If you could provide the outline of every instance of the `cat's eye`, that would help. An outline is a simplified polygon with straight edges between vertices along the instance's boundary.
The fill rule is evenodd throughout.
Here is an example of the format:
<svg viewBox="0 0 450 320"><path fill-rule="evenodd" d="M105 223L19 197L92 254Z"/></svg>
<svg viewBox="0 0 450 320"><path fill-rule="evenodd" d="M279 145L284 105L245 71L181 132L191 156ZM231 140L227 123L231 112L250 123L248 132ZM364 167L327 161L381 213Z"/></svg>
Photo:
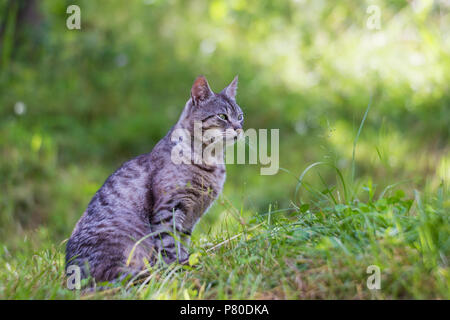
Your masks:
<svg viewBox="0 0 450 320"><path fill-rule="evenodd" d="M242 121L244 117L243 114L241 114L238 116L238 120L241 121Z"/></svg>
<svg viewBox="0 0 450 320"><path fill-rule="evenodd" d="M222 120L227 120L227 115L223 114L219 114L218 117Z"/></svg>

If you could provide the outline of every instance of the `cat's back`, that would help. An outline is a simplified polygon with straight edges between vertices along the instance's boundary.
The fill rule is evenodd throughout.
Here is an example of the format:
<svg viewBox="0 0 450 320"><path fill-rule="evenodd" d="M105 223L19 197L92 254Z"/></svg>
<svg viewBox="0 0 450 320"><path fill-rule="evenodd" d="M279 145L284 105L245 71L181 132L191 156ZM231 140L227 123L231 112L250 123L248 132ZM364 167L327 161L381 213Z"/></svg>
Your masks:
<svg viewBox="0 0 450 320"><path fill-rule="evenodd" d="M126 162L111 175L107 179L103 185L94 196L88 207L88 215L94 211L109 208L113 208L127 210L131 210L137 212L147 212L151 210L152 204L150 191L152 170L151 155L148 153L139 156Z"/></svg>
<svg viewBox="0 0 450 320"><path fill-rule="evenodd" d="M67 244L66 251L66 262L72 261L82 267L85 260L89 263L93 276L97 279L109 280L119 272L119 266L124 265L127 253L131 251L133 246L136 241L151 232L148 223L148 214L152 207L151 182L152 167L150 154L144 154L126 162L111 175L106 180L102 187L96 192L83 215L79 220ZM136 254L144 255L146 250L138 249ZM143 245L150 246L151 244L144 241ZM105 255L109 258L104 259Z"/></svg>
<svg viewBox="0 0 450 320"><path fill-rule="evenodd" d="M153 206L153 191L152 186L154 173L160 171L164 165L165 154L167 150L164 149L165 143L161 143L163 138L153 149L150 153L140 155L123 163L119 168L106 179L102 186L95 194L89 203L86 211L80 219L78 223L79 227L73 231L76 231L88 226L92 227L94 221L98 221L117 220L117 224L121 220L126 220L132 222L134 216L143 221L148 220L148 215L151 211Z"/></svg>
<svg viewBox="0 0 450 320"><path fill-rule="evenodd" d="M124 163L112 174L108 177L102 186L95 194L89 203L87 209L79 220L70 238L70 242L80 241L86 238L91 238L104 233L107 229L128 226L135 224L139 225L146 220L153 204L151 190L151 176L152 168L150 154L146 153Z"/></svg>

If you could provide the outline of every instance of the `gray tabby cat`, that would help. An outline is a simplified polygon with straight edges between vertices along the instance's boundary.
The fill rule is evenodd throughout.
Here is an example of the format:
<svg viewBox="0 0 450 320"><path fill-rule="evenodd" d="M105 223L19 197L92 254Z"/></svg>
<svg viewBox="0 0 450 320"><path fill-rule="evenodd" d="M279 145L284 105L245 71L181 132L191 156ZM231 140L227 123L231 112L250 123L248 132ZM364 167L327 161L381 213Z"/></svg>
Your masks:
<svg viewBox="0 0 450 320"><path fill-rule="evenodd" d="M221 192L226 176L224 162L210 163L196 161L189 164L175 164L171 158L172 149L177 145L178 141L172 141L173 130L182 129L190 134L194 140L200 138L194 135L194 123L201 122L203 130L218 129L227 142L233 142L242 135L243 113L235 100L237 85L237 77L223 90L217 94L212 92L205 77L199 76L191 88L191 95L178 121L163 139L159 141L151 152L137 157L125 163L107 179L91 200L85 212L76 225L66 247L66 268L71 265L78 265L82 271L82 279L90 276L98 282L115 280L122 275L135 274L145 268L145 260L154 265L160 255L166 263L185 262L189 256L185 245L189 243L189 239L194 226ZM192 157L197 159L203 156L193 149ZM202 141L203 147L215 141Z"/></svg>

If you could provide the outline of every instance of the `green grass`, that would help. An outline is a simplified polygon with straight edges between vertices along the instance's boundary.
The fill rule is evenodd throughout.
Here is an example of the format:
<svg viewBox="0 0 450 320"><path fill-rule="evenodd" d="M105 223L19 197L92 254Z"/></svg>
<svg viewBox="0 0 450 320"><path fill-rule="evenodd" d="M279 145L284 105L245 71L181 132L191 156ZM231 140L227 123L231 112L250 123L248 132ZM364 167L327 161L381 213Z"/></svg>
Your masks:
<svg viewBox="0 0 450 320"><path fill-rule="evenodd" d="M134 286L117 285L115 289L87 296L65 289L64 268L64 243L56 244L50 242L45 232L33 234L37 238L24 241L21 248L12 253L3 246L0 261L0 299L70 299L74 298L113 299L340 299L450 299L450 277L448 263L450 251L450 232L448 187L442 185L436 193L427 195L416 192L415 198L410 199L400 190L389 190L377 199L370 185L364 185L355 194L369 200L362 202L356 197L349 203L336 201L329 189L319 192L309 189L316 194L319 200L297 206L294 202L289 210L270 210L263 214L254 213L251 217L240 216L239 210L221 199L218 205L223 205L229 214L215 232L207 235L195 234L191 252L190 266L174 265L152 270L145 282ZM366 271L369 265L377 265L381 270L381 290L369 290L366 285L368 275Z"/></svg>

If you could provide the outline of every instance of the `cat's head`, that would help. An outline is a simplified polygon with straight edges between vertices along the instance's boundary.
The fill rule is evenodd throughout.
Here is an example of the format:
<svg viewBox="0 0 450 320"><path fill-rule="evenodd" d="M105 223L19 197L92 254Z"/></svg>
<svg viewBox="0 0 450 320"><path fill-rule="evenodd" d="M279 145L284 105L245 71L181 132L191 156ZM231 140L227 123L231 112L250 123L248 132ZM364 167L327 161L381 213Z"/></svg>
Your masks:
<svg viewBox="0 0 450 320"><path fill-rule="evenodd" d="M235 98L237 90L238 79L237 75L230 84L219 93L214 93L211 89L205 77L200 75L195 81L191 89L191 98L188 102L182 116L187 128L193 133L194 123L201 123L203 133L208 132L217 137L224 137L226 143L233 143L238 139L243 136L243 126L244 116L242 110L236 102Z"/></svg>

